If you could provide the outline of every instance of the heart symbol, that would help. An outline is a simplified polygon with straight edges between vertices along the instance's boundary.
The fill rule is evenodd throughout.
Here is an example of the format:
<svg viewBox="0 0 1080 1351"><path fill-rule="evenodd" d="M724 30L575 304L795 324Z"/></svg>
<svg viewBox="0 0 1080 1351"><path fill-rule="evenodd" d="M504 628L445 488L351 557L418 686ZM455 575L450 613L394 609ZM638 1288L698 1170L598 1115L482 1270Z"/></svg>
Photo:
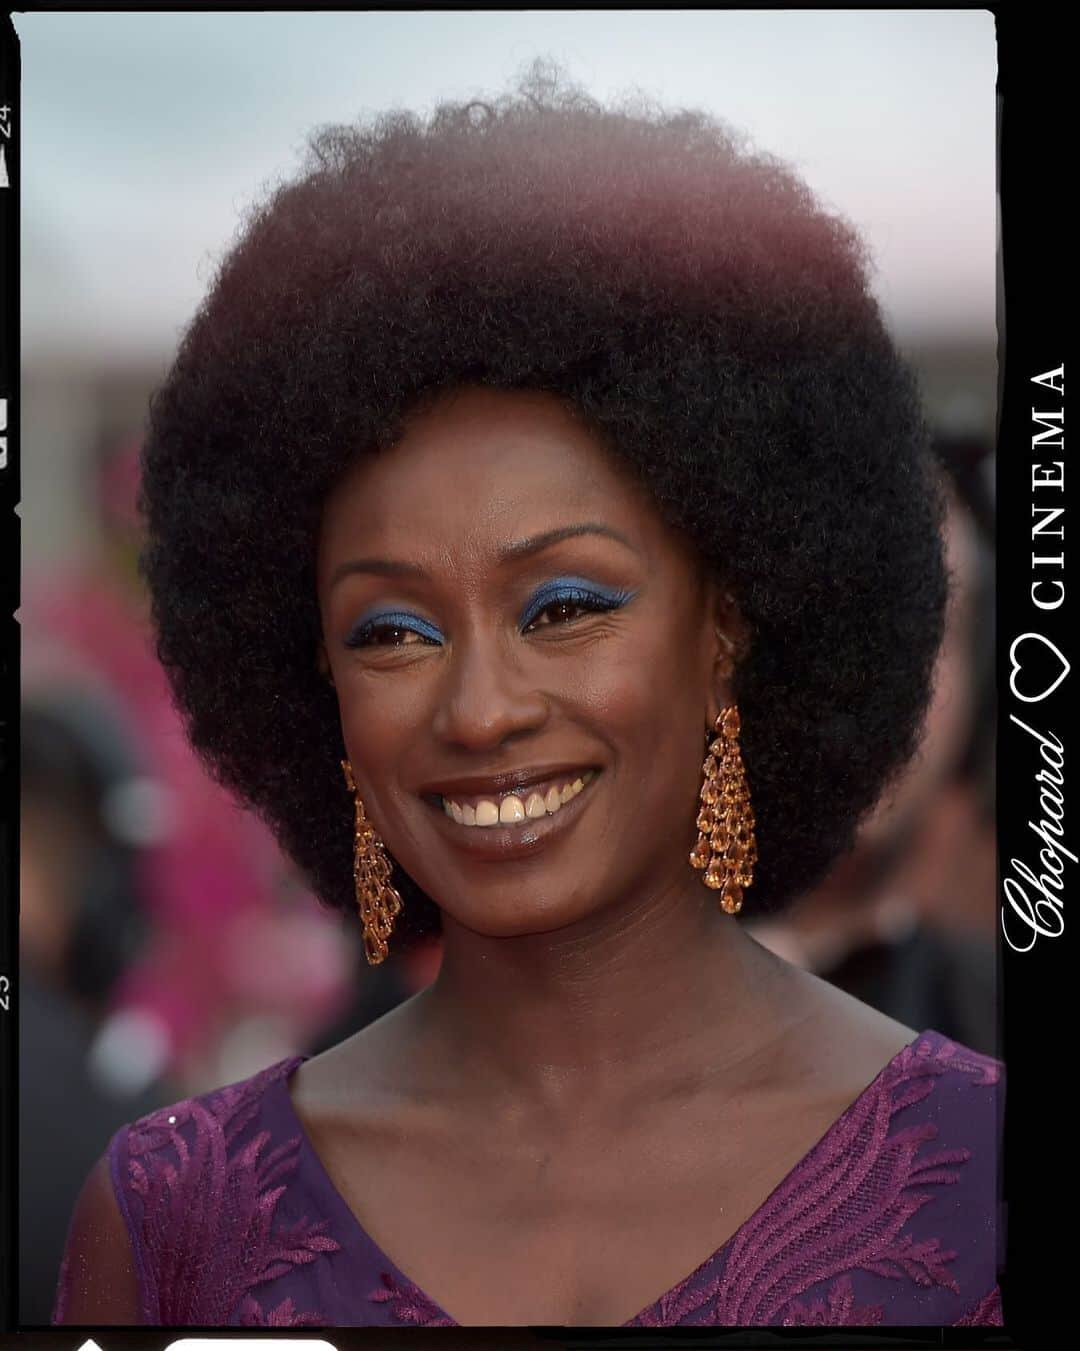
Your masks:
<svg viewBox="0 0 1080 1351"><path fill-rule="evenodd" d="M1071 666L1069 662L1052 641L1038 633L1030 632L1021 635L1014 640L1009 651L1011 665L1010 688L1014 696L1021 701L1031 703L1040 702L1055 691L1071 670ZM1051 650L1061 664L1061 670L1051 685L1040 693L1033 695L1027 695L1020 693L1017 687L1016 678L1021 668L1021 664L1016 655L1019 645L1027 639L1033 639L1042 643Z"/></svg>

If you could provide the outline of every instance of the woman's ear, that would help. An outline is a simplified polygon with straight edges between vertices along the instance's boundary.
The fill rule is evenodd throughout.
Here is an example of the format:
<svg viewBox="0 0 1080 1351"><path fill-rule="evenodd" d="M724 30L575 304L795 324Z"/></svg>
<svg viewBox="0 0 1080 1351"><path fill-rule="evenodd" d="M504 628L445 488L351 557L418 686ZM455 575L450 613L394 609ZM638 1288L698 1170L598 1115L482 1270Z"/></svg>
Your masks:
<svg viewBox="0 0 1080 1351"><path fill-rule="evenodd" d="M711 638L713 659L709 709L709 726L713 726L721 709L734 703L733 685L736 670L748 651L748 629L733 594L719 583L713 582L710 586L710 609L712 620Z"/></svg>

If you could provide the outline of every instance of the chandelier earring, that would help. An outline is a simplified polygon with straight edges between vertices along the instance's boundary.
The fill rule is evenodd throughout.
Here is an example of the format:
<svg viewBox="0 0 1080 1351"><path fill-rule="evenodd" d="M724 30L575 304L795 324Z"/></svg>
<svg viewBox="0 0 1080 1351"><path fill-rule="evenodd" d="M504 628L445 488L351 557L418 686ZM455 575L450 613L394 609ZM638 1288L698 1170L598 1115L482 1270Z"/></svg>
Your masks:
<svg viewBox="0 0 1080 1351"><path fill-rule="evenodd" d="M353 867L356 901L363 928L363 941L366 958L370 965L376 965L385 960L395 919L403 908L400 893L390 884L391 864L384 845L367 816L355 782L350 762L343 759L342 766L347 788L354 794L355 812L354 861Z"/></svg>
<svg viewBox="0 0 1080 1351"><path fill-rule="evenodd" d="M721 710L712 729L713 737L703 766L704 774L697 820L698 839L689 856L690 865L702 871L705 885L720 892L720 905L726 913L737 914L742 906L744 889L751 885L757 856L754 817L739 743L740 721L737 707L733 705Z"/></svg>

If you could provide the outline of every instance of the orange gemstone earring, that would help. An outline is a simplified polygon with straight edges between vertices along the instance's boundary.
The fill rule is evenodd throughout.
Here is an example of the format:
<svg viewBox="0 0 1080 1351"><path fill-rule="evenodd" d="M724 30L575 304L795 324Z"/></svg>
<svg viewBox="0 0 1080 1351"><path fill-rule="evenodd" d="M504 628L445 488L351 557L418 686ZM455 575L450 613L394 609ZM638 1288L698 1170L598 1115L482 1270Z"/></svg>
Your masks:
<svg viewBox="0 0 1080 1351"><path fill-rule="evenodd" d="M390 884L391 865L383 844L365 813L349 761L343 759L342 764L347 789L355 794L355 809L354 880L357 904L363 927L363 943L368 964L380 964L388 955L388 942L395 919L402 909L400 893Z"/></svg>
<svg viewBox="0 0 1080 1351"><path fill-rule="evenodd" d="M735 705L721 710L714 726L715 735L703 766L705 776L701 790L701 804L697 820L698 840L689 856L690 865L704 871L702 880L706 886L720 891L720 904L725 913L736 914L741 908L744 889L752 884L754 864L757 860L754 819L739 743L740 719Z"/></svg>

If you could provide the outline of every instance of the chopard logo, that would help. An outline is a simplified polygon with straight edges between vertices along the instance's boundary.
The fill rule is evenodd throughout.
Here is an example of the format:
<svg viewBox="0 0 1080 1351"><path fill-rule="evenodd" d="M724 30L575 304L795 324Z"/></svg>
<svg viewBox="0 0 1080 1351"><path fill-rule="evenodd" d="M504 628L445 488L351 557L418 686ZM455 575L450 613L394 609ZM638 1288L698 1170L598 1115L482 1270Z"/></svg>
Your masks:
<svg viewBox="0 0 1080 1351"><path fill-rule="evenodd" d="M1040 807L1026 823L1040 845L1037 869L1021 858L1011 858L1003 883L1004 901L1001 910L1001 924L1005 939L1014 951L1029 952L1040 937L1057 938L1064 931L1064 875L1066 861L1077 862L1077 855L1065 844L1064 743L1052 730L1042 731L1010 712L1009 719L1038 745L1042 765L1033 777ZM1057 403L1056 408L1032 407L1031 530L1031 603L1039 612L1061 611L1066 597L1064 538L1064 365L1031 378L1041 389L1040 404ZM1025 705L1042 704L1060 688L1072 669L1066 655L1042 632L1026 632L1014 639L1009 649L1011 697ZM1050 536L1056 543L1043 542Z"/></svg>
<svg viewBox="0 0 1080 1351"><path fill-rule="evenodd" d="M1006 876L1003 886L1008 905L1002 909L1002 925L1006 940L1015 951L1030 951L1039 937L1058 937L1064 929L1062 876L1066 859L1077 863L1077 856L1064 843L1064 745L1053 733L1043 734L1010 713L1010 720L1038 742L1044 765L1035 776L1042 815L1038 822L1029 820L1028 826L1043 846L1038 855L1043 871L1036 873L1025 861L1015 858L1010 861L1011 875ZM1030 930L1030 942L1013 942L1008 921L1009 910L1020 922L1020 930Z"/></svg>

